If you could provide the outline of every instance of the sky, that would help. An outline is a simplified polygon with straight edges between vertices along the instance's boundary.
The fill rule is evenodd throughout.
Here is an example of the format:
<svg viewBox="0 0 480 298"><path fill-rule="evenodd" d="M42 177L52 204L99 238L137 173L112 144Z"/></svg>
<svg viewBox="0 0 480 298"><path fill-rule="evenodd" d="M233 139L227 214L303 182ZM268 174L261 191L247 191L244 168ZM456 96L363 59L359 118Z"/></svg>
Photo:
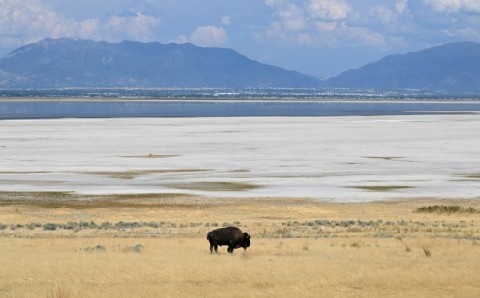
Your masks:
<svg viewBox="0 0 480 298"><path fill-rule="evenodd" d="M0 58L18 47L46 38L58 38L65 37L113 42L131 40L143 42L180 43L189 42L199 46L231 48L252 59L322 78L330 77L379 59L387 55L421 50L433 46L456 41L471 41L480 42L480 0L475 0L0 0Z"/></svg>

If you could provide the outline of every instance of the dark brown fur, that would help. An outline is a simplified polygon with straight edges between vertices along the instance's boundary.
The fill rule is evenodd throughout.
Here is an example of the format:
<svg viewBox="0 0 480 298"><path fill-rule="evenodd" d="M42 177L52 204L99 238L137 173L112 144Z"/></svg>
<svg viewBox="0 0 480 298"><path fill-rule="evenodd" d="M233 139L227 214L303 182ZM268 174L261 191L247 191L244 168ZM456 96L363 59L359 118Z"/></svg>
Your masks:
<svg viewBox="0 0 480 298"><path fill-rule="evenodd" d="M228 247L227 251L232 254L234 249L242 247L246 250L250 245L250 235L247 233L243 233L239 228L235 227L227 227L218 229L212 231L207 234L207 238L210 243L210 251L212 254L213 250L218 254L218 246L227 245Z"/></svg>

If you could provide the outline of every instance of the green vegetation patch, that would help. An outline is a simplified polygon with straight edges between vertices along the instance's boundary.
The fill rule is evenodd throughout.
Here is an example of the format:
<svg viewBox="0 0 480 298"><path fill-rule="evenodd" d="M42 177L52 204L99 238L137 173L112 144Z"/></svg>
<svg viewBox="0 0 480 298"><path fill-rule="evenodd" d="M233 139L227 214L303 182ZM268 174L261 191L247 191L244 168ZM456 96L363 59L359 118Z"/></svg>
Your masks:
<svg viewBox="0 0 480 298"><path fill-rule="evenodd" d="M420 207L416 209L415 208L415 212L422 213L428 213L449 214L462 213L465 214L475 214L480 213L480 210L472 207L463 207L456 205L442 206L444 205L433 205L435 206L430 206Z"/></svg>
<svg viewBox="0 0 480 298"><path fill-rule="evenodd" d="M237 182L192 182L188 183L177 183L169 184L166 186L178 189L198 190L203 191L246 191L256 189L262 187L262 186L254 184L249 183Z"/></svg>
<svg viewBox="0 0 480 298"><path fill-rule="evenodd" d="M397 190L413 188L412 186L400 185L384 185L382 186L350 186L348 187L352 188L369 191L382 192L396 191Z"/></svg>

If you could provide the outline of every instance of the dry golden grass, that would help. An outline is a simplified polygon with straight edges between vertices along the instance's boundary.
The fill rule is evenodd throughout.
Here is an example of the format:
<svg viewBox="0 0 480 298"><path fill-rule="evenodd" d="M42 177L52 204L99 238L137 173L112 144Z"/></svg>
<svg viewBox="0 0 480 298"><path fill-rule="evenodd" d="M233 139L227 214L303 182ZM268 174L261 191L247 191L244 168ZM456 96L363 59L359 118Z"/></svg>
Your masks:
<svg viewBox="0 0 480 298"><path fill-rule="evenodd" d="M84 208L75 208L75 205L57 208L28 203L0 205L0 223L7 226L0 234L0 297L269 297L453 297L476 297L480 289L480 239L480 215L461 213L444 214L415 212L419 207L434 205L454 205L479 208L479 201L471 200L446 201L430 200L415 200L358 204L320 203L302 199L214 199L198 197L146 197L119 197L120 201L132 204L115 207L113 198L107 207L102 200L93 200ZM207 231L234 222L252 235L252 245L245 253L239 249L229 256L222 246L218 255L210 255L208 242L205 237ZM36 228L31 230L24 227L11 229L10 225L25 225L32 222L65 224L70 221L123 222L166 222L170 224L159 228L145 227L101 230L96 228L76 231L59 229L52 231ZM146 200L152 205L148 208L142 207ZM376 224L362 226L371 221Z"/></svg>

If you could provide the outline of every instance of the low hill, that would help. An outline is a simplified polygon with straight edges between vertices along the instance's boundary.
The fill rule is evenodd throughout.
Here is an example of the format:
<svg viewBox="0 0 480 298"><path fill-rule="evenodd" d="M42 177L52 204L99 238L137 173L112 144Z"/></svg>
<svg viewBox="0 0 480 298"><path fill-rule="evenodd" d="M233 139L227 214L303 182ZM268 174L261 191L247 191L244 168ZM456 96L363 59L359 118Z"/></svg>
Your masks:
<svg viewBox="0 0 480 298"><path fill-rule="evenodd" d="M232 88L259 87L314 87L320 83L316 78L270 65L263 64L248 58L231 49L198 47L191 44L177 44L145 43L126 41L119 43L111 43L63 38L61 39L47 39L18 48L0 60L0 86L13 87L45 88L58 87L228 87Z"/></svg>

